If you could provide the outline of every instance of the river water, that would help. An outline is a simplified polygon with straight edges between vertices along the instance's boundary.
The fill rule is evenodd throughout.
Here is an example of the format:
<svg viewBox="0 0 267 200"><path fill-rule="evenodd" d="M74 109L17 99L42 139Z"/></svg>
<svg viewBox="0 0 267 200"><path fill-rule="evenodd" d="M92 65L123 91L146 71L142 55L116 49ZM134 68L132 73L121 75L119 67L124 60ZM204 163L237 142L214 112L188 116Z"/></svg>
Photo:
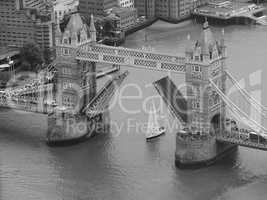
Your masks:
<svg viewBox="0 0 267 200"><path fill-rule="evenodd" d="M111 131L107 134L101 134L83 143L74 146L61 148L50 148L45 145L45 136L47 129L47 118L39 114L30 114L1 109L0 121L0 200L7 200L37 200L110 199L137 199L158 200L162 199L197 200L226 200L267 199L267 152L240 147L238 151L230 156L210 167L196 170L179 170L174 166L175 134L168 129L166 135L150 143L145 142L144 131L140 125L147 121L148 116L142 107L146 105L146 98L157 93L150 83L169 74L158 72L146 71L124 67L130 71L129 77L125 80L120 94L133 96L122 101L116 101L110 112L112 123ZM267 57L267 27L259 26L235 26L224 27L228 56L227 64L229 69L239 81L243 79L248 90L260 90L262 94L262 103L266 105L267 99L266 77L267 71L266 65ZM184 49L188 42L186 35L190 34L192 41L198 40L201 30L201 26L190 21L177 25L173 25L159 21L153 25L128 37L124 46L134 48L141 48L144 44L145 31L148 36L148 43L154 50L178 55L183 54ZM177 84L182 84L184 80L182 75L172 75L172 80ZM212 27L214 34L220 38L222 27ZM255 71L258 77L256 82L250 81L252 73L255 78ZM172 122L171 117L165 112L168 121Z"/></svg>

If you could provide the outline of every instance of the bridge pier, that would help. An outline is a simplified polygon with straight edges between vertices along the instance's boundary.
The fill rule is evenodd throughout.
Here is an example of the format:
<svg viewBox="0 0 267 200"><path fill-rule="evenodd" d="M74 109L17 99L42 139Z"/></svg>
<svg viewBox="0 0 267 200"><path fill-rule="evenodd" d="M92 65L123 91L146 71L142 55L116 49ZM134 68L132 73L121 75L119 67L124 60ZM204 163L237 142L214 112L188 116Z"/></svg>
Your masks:
<svg viewBox="0 0 267 200"><path fill-rule="evenodd" d="M96 95L96 62L80 61L72 60L72 64L68 66L68 70L58 69L57 80L57 101L59 105L55 111L48 116L48 122L47 143L50 145L66 145L79 142L89 138L94 135L99 128L96 126L101 126L105 115L106 114L102 113L94 117L89 119L85 113L81 111ZM66 71L73 72L66 74L71 77L67 77L65 72ZM81 88L77 88L78 85ZM75 77L75 79L71 78Z"/></svg>
<svg viewBox="0 0 267 200"><path fill-rule="evenodd" d="M196 168L208 166L212 164L218 160L229 155L232 152L237 150L238 146L234 144L230 144L222 143L216 141L216 137L204 137L200 138L192 137L188 137L187 139L183 138L177 132L176 139L175 164L177 167L182 168Z"/></svg>
<svg viewBox="0 0 267 200"><path fill-rule="evenodd" d="M48 116L48 125L47 140L47 144L51 146L62 146L74 144L84 141L94 136L94 135L108 133L109 131L109 112L108 111L99 114L93 118L89 118L85 115L77 114L73 114L64 112L60 112L54 113Z"/></svg>
<svg viewBox="0 0 267 200"><path fill-rule="evenodd" d="M209 165L227 154L227 153L237 149L237 145L229 144L222 144L217 142L215 134L224 132L225 111L226 107L225 103L221 100L219 95L211 85L211 80L217 83L216 85L224 94L226 90L226 84L225 61L226 57L225 50L226 48L223 39L220 42L215 40L207 22L204 22L202 38L197 42L193 48L188 48L186 54L186 83L187 87L186 91L187 99L187 110L188 120L185 128L177 133L176 137L175 166L182 168L186 167L191 168Z"/></svg>
<svg viewBox="0 0 267 200"><path fill-rule="evenodd" d="M58 105L54 112L48 115L47 145L57 146L73 144L83 141L97 134L109 132L109 111L104 111L94 116L89 118L87 114L83 110L96 96L97 91L96 72L96 62L75 60L77 59L74 57L68 57L59 53L58 54L58 60L57 73L56 79L55 81L57 90L56 93L56 97ZM58 52L61 52L60 48ZM43 96L43 93L39 94Z"/></svg>

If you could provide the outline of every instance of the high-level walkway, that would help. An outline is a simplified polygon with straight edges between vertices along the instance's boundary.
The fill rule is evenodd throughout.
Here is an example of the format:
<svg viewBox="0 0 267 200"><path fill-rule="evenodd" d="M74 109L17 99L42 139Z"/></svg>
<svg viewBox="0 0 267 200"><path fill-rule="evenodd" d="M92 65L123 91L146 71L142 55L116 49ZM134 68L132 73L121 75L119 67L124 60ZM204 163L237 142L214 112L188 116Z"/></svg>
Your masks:
<svg viewBox="0 0 267 200"><path fill-rule="evenodd" d="M77 53L76 59L81 60L104 63L115 64L134 67L138 68L156 70L171 72L180 73L185 74L185 57L181 56L173 55L169 55L161 53L157 53L149 51L139 50L120 47L114 47L98 44L91 45L93 44L86 42L83 44L81 44ZM61 47L63 53L67 47ZM69 53L73 51L73 49L69 49Z"/></svg>

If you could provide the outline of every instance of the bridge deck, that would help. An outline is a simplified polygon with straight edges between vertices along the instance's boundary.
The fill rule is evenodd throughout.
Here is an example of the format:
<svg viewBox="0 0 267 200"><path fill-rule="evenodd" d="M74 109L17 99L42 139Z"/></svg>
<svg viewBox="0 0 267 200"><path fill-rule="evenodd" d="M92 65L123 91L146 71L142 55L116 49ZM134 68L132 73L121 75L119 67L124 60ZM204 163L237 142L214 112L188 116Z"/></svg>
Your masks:
<svg viewBox="0 0 267 200"><path fill-rule="evenodd" d="M107 107L109 104L110 100L113 96L116 91L122 83L125 78L127 77L129 72L127 71L123 73L115 76L112 80L108 81L105 85L92 100L83 110L87 115L89 117L93 117L98 114L104 112L104 111Z"/></svg>
<svg viewBox="0 0 267 200"><path fill-rule="evenodd" d="M246 140L241 139L232 137L223 136L217 135L216 137L217 141L225 143L237 144L238 145L246 147L251 148L267 151L267 142L266 144L255 142L254 142L248 139Z"/></svg>
<svg viewBox="0 0 267 200"><path fill-rule="evenodd" d="M177 119L182 123L187 123L187 103L181 92L179 91L175 85L168 76L163 78L153 83L155 87L167 105L168 107Z"/></svg>

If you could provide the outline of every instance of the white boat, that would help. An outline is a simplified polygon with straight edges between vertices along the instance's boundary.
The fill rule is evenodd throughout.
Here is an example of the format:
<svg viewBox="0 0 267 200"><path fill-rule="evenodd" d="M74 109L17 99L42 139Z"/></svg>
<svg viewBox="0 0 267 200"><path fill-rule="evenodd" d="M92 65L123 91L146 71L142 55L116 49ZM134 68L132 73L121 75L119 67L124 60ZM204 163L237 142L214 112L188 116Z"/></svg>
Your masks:
<svg viewBox="0 0 267 200"><path fill-rule="evenodd" d="M146 139L149 140L153 138L155 138L165 133L166 129L164 127L160 127L158 121L158 117L155 106L154 101L152 104L152 108L149 113L148 124L146 136Z"/></svg>

